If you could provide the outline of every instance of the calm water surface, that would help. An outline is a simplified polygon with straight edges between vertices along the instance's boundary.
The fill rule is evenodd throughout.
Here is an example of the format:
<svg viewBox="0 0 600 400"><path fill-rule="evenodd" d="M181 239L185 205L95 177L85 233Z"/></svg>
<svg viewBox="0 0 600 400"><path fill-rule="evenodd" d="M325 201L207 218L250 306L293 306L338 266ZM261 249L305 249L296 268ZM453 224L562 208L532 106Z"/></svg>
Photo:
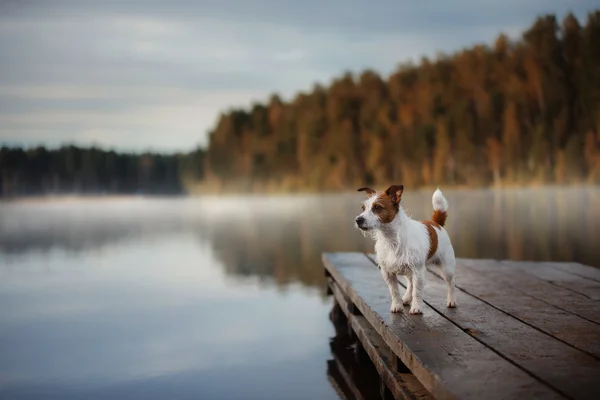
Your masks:
<svg viewBox="0 0 600 400"><path fill-rule="evenodd" d="M351 226L364 195L358 195L170 199L47 200L0 203L0 398L20 399L191 398L214 399L333 399L338 398L327 377L327 360L332 358L329 342L335 331L328 317L332 300L324 295L321 251L372 251L372 245ZM444 191L450 203L448 226L458 256L542 260L576 261L600 267L597 239L600 235L600 188L510 190L502 193L490 191ZM405 209L417 219L431 216L431 192L407 192L403 198Z"/></svg>

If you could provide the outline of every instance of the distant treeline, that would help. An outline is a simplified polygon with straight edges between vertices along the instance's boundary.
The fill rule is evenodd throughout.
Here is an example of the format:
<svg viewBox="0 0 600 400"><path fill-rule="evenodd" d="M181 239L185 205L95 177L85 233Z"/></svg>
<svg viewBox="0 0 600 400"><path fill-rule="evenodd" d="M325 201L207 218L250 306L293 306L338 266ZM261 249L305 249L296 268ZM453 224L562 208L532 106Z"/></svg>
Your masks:
<svg viewBox="0 0 600 400"><path fill-rule="evenodd" d="M447 184L460 185L589 182L600 182L600 11L589 13L584 27L571 13L559 23L553 15L542 16L515 42L501 34L492 46L481 45L450 55L440 55L434 60L423 58L419 65L400 65L395 73L385 79L373 71L366 71L356 77L348 73L335 80L327 87L316 85L311 92L298 94L292 101L286 103L274 94L267 104L255 104L248 110L236 109L222 115L210 134L206 166L207 180L217 185L228 185L233 189L349 189L367 184L384 185L394 182L412 186Z"/></svg>
<svg viewBox="0 0 600 400"><path fill-rule="evenodd" d="M183 192L186 179L196 180L201 178L203 163L203 151L199 149L187 154L162 155L149 153L141 154L125 154L93 148L81 148L73 146L67 146L50 150L42 147L30 149L11 148L5 147L0 148L0 197L52 194L178 194Z"/></svg>

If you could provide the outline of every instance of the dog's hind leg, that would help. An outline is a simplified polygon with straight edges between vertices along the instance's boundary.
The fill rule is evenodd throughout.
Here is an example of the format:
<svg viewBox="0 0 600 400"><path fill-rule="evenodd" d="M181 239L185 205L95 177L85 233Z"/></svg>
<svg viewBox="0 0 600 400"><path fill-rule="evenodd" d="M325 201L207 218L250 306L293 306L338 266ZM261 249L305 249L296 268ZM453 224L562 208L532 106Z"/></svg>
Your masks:
<svg viewBox="0 0 600 400"><path fill-rule="evenodd" d="M395 273L391 273L387 271L383 268L381 268L381 273L385 282L388 286L389 290L392 300L391 307L390 309L392 313L401 312L402 310L402 305L400 297L399 288L399 284L397 279L397 275Z"/></svg>
<svg viewBox="0 0 600 400"><path fill-rule="evenodd" d="M442 261L440 270L445 281L447 285L447 307L452 308L456 307L455 284L455 266L456 262L453 254L444 257Z"/></svg>

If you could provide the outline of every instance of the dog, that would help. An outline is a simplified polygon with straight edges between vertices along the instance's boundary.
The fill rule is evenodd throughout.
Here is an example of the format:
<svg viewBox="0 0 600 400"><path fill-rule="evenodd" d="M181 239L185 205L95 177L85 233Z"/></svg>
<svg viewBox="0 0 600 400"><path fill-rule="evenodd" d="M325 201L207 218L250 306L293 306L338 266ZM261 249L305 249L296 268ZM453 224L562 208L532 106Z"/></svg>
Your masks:
<svg viewBox="0 0 600 400"><path fill-rule="evenodd" d="M413 219L405 213L400 203L404 188L403 185L392 185L384 192L379 192L367 187L359 188L358 192L365 191L368 198L362 203L362 211L355 219L355 225L365 235L370 235L375 242L375 250L382 276L388 286L391 297L391 313L402 312L402 305L410 305L409 314L422 314L423 307L423 296L427 266L436 267L447 284L447 307L451 308L456 307L455 288L455 253L445 226L449 204L438 187L433 194L432 201L434 211L431 220L419 221ZM406 277L406 291L400 299L397 277L401 275Z"/></svg>

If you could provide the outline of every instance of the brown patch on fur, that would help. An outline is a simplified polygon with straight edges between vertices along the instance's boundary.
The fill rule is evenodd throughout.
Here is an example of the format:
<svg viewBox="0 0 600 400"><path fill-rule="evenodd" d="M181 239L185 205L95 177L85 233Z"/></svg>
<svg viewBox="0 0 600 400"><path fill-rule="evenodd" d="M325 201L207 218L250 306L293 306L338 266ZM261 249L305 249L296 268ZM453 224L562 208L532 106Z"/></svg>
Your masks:
<svg viewBox="0 0 600 400"><path fill-rule="evenodd" d="M378 216L381 222L386 223L392 222L396 215L398 211L398 205L393 203L392 198L385 193L379 195L377 199L373 202L372 209L373 213Z"/></svg>
<svg viewBox="0 0 600 400"><path fill-rule="evenodd" d="M439 229L441 229L441 227L437 222L433 221L421 221L424 223L430 224L436 228Z"/></svg>
<svg viewBox="0 0 600 400"><path fill-rule="evenodd" d="M373 202L371 210L379 219L383 223L389 223L393 221L399 210L399 206L403 190L403 185L391 185L385 192L379 194L374 202ZM369 198L375 195L376 191L367 187L364 187L357 190L360 191L365 191ZM362 207L364 212L364 204Z"/></svg>
<svg viewBox="0 0 600 400"><path fill-rule="evenodd" d="M403 192L403 185L391 185L385 192L385 193L391 200L394 205L398 205L400 203L402 194Z"/></svg>
<svg viewBox="0 0 600 400"><path fill-rule="evenodd" d="M368 187L364 187L360 188L356 191L365 191L367 195L367 197L370 197L376 194L376 191Z"/></svg>
<svg viewBox="0 0 600 400"><path fill-rule="evenodd" d="M438 246L438 237L436 229L435 231L435 227L439 227L439 226L436 222L432 221L421 221L425 226L428 232L430 240L430 245L429 252L427 258L428 259L429 259L434 255L437 250Z"/></svg>
<svg viewBox="0 0 600 400"><path fill-rule="evenodd" d="M447 212L445 211L441 211L437 210L433 212L432 221L438 224L440 225L438 226L444 226L445 222L447 218Z"/></svg>

